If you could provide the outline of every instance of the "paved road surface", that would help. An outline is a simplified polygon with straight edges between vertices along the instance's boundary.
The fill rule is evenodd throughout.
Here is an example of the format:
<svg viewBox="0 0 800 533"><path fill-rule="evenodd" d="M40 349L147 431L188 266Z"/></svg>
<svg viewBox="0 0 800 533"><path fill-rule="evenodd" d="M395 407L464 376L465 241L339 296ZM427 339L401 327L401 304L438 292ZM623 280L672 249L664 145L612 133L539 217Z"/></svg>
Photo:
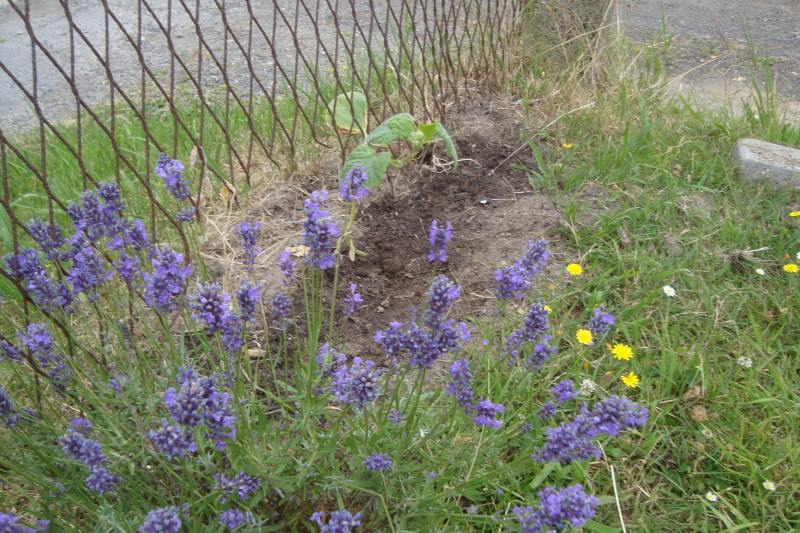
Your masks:
<svg viewBox="0 0 800 533"><path fill-rule="evenodd" d="M736 56L748 54L746 28L758 50L772 58L772 71L778 76L776 85L779 99L790 104L790 115L795 121L800 115L800 0L621 0L620 11L624 24L639 42L649 42L657 36L665 20L667 33L675 35L667 63L673 77L689 72L674 84L676 90L685 94L694 93L702 103L712 105L728 95L739 101L749 94L751 74Z"/></svg>

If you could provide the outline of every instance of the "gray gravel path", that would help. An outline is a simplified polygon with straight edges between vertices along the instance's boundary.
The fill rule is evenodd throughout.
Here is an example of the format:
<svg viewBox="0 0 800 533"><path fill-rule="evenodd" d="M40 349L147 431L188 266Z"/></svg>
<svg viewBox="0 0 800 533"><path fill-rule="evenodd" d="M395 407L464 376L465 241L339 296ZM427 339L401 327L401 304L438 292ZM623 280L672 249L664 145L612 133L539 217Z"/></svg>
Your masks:
<svg viewBox="0 0 800 533"><path fill-rule="evenodd" d="M74 79L81 97L92 105L109 101L110 91L105 69L76 32L74 36L75 48L71 50L69 25L60 0L29 0L33 33L66 71L62 74L41 52L37 52L36 94L48 119L58 121L74 116L76 107L66 76L73 77L70 58L74 54ZM0 63L21 83L21 88L6 72L0 71L0 127L6 132L18 132L31 128L36 122L31 103L23 91L34 92L32 64L31 39L23 21L7 0L0 0ZM221 14L214 0L200 0L198 26L178 0L172 0L171 33L173 46L192 69L197 65L197 25L211 50L204 51L205 87L210 90L222 83L222 76L210 57L211 52L221 59L226 40L230 56L227 70L232 82L244 88L249 84L249 72L243 56L230 34L226 35ZM280 16L276 16L272 1L225 0L227 23L242 43L246 42L251 10L271 38L274 17L278 19L273 53L265 39L257 34L251 58L256 73L270 86L276 67L276 59L292 76L295 63L295 40ZM113 78L126 90L139 86L142 75L136 51L120 27L124 28L135 40L139 29L138 1L132 0L107 0L107 4L120 22L109 20L108 47ZM296 45L309 57L315 58L318 40L316 31L310 20L312 16L318 21L319 40L325 43L334 61L341 66L347 62L341 41L337 40L333 17L327 2L306 2L310 6L318 6L318 11L309 13L294 0L279 0L278 5L291 26L297 21ZM168 84L170 63L166 37L157 20L167 27L167 0L149 0L154 13L141 10L141 35L143 59L161 81ZM68 6L75 24L105 58L106 24L105 12L101 0L69 0ZM356 3L355 15L349 5L342 5L337 13L339 24L346 36L353 32L353 19L369 20L369 2ZM375 2L381 18L386 2ZM195 0L185 1L194 14ZM26 0L14 0L14 4L23 8ZM179 80L187 77L177 66Z"/></svg>
<svg viewBox="0 0 800 533"><path fill-rule="evenodd" d="M641 42L650 42L656 38L665 23L666 32L673 35L673 42L667 57L671 75L681 77L673 84L675 91L685 94L693 93L699 101L712 105L728 95L737 100L748 97L751 73L736 56L748 54L746 28L760 53L768 55L772 60L771 68L777 79L776 88L780 100L789 105L791 115L800 117L800 0L633 0L627 1L621 0L620 11L623 22L632 35Z"/></svg>

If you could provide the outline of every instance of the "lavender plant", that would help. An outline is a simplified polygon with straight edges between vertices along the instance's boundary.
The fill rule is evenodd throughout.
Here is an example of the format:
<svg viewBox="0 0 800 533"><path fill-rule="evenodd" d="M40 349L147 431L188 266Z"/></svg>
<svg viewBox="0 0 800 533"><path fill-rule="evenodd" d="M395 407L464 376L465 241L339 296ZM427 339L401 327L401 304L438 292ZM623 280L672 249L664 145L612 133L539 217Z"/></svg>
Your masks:
<svg viewBox="0 0 800 533"><path fill-rule="evenodd" d="M575 375L563 369L558 350L571 351L556 334L551 308L533 294L533 281L550 257L546 241L531 240L521 258L495 278L499 318L486 325L485 343L472 342L473 332L482 325L450 317L463 290L445 274L436 275L407 318L377 325L372 350L348 345L348 327L354 317L375 319L355 283L345 283L346 294L336 305L342 249L337 220L323 206L328 194L318 190L306 201L302 240L309 251L300 262L283 253L276 266L283 281L271 294L268 314L259 312L264 285L246 276L231 296L217 280L198 279L201 259L186 257L165 243L151 242L143 222L123 218L123 201L111 185L86 193L71 211L74 233L33 220L28 228L37 246L5 258L6 265L42 312L36 321L15 327L16 334L0 337L0 446L5 478L35 497L13 496L24 515L0 514L0 525L10 531L55 531L115 528L122 531L289 530L349 531L441 529L446 522L479 532L505 527L522 532L557 531L590 523L600 503L579 484L562 487L564 478L584 482L588 472L579 463L597 458L604 440L634 437L646 425L648 410L620 393L581 401ZM429 239L434 262L446 260L452 225L435 223ZM237 227L248 271L257 253L257 225L242 223ZM597 308L585 328L597 339L611 334L617 318ZM364 199L364 172L355 169L340 194L353 205ZM168 159L160 170L179 201L187 192L178 165ZM338 334L319 328L324 315L346 317ZM521 318L506 307L507 296L523 301L527 310ZM429 377L449 370L449 380Z"/></svg>

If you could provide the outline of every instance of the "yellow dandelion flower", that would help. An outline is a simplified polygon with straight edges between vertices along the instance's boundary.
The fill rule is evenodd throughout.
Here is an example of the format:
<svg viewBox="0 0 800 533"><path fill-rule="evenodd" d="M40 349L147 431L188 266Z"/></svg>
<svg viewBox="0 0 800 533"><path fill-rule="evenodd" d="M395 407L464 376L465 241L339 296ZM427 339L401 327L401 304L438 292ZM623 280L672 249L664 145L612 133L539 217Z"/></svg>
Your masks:
<svg viewBox="0 0 800 533"><path fill-rule="evenodd" d="M771 481L767 480L762 483L762 486L767 490L771 491L775 491L776 489L776 485Z"/></svg>
<svg viewBox="0 0 800 533"><path fill-rule="evenodd" d="M800 267L796 264L790 263L791 264L786 264L782 267L785 272L792 273L796 273L800 271Z"/></svg>
<svg viewBox="0 0 800 533"><path fill-rule="evenodd" d="M626 375L621 376L621 380L626 386L634 388L639 384L640 380L638 376L632 372L630 372Z"/></svg>
<svg viewBox="0 0 800 533"><path fill-rule="evenodd" d="M547 305L545 305L544 304L543 309L549 313L553 310Z"/></svg>
<svg viewBox="0 0 800 533"><path fill-rule="evenodd" d="M572 275L574 276L578 276L582 274L583 273L583 269L580 265L575 263L570 263L566 268L567 272Z"/></svg>
<svg viewBox="0 0 800 533"><path fill-rule="evenodd" d="M633 356L633 351L631 347L627 345L623 344L615 344L611 350L612 354L616 359L621 360L629 361Z"/></svg>
<svg viewBox="0 0 800 533"><path fill-rule="evenodd" d="M568 143L561 144L563 148L568 149L572 148L573 145Z"/></svg>
<svg viewBox="0 0 800 533"><path fill-rule="evenodd" d="M800 211L793 211L789 213L789 216L794 217L800 217Z"/></svg>
<svg viewBox="0 0 800 533"><path fill-rule="evenodd" d="M579 329L576 333L576 337L579 343L589 346L593 344L593 337L592 332L586 329Z"/></svg>

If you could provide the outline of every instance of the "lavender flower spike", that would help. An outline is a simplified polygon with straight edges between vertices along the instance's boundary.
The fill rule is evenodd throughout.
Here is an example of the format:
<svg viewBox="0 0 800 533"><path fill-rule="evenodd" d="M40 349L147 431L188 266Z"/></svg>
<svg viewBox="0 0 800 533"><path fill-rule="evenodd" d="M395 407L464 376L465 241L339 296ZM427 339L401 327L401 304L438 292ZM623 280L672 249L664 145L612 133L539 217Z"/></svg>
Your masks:
<svg viewBox="0 0 800 533"><path fill-rule="evenodd" d="M446 262L448 257L446 248L452 237L453 231L452 225L448 220L444 228L440 228L437 220L433 220L430 228L429 237L429 243L431 247L427 258L431 262L437 261Z"/></svg>
<svg viewBox="0 0 800 533"><path fill-rule="evenodd" d="M362 464L366 466L368 470L373 471L383 471L391 469L393 464L391 458L386 454L371 454L370 456L366 457Z"/></svg>
<svg viewBox="0 0 800 533"><path fill-rule="evenodd" d="M144 285L144 298L147 304L154 308L158 313L163 314L173 311L178 308L178 298L183 291L187 279L192 273L192 265L182 266L184 259L183 254L174 251L170 246L154 250L151 260L153 267L153 273L143 273Z"/></svg>
<svg viewBox="0 0 800 533"><path fill-rule="evenodd" d="M182 173L186 168L177 160L172 160L166 154L161 153L156 166L154 172L165 181L166 187L172 196L182 202L191 195L188 186L188 181L182 178Z"/></svg>
<svg viewBox="0 0 800 533"><path fill-rule="evenodd" d="M347 316L351 316L358 308L363 302L363 298L361 296L357 291L357 284L351 284L349 287L349 294L345 298L345 307L344 314Z"/></svg>
<svg viewBox="0 0 800 533"><path fill-rule="evenodd" d="M497 415L505 411L505 407L499 404L495 404L488 400L484 400L474 405L474 408L477 414L473 419L474 423L479 426L487 426L493 429L499 429L503 423L501 420L495 419Z"/></svg>
<svg viewBox="0 0 800 533"><path fill-rule="evenodd" d="M252 224L248 222L243 222L235 227L236 234L239 238L245 254L242 262L246 267L248 272L252 272L256 257L263 250L256 246L260 234L261 226L259 222Z"/></svg>
<svg viewBox="0 0 800 533"><path fill-rule="evenodd" d="M177 507L166 507L149 512L145 522L137 530L144 533L176 533L180 531L181 527L181 521L179 517L179 511Z"/></svg>
<svg viewBox="0 0 800 533"><path fill-rule="evenodd" d="M345 178L340 182L339 189L340 198L345 201L358 202L364 199L367 195L370 189L364 186L368 178L366 170L360 165L356 164L352 168L345 176Z"/></svg>
<svg viewBox="0 0 800 533"><path fill-rule="evenodd" d="M361 525L361 520L362 514L358 513L354 516L350 514L347 510L343 509L339 511L332 512L328 523L324 524L322 520L323 515L321 512L315 513L310 517L311 521L316 522L320 529L320 533L352 533L355 527Z"/></svg>
<svg viewBox="0 0 800 533"><path fill-rule="evenodd" d="M594 495L586 494L580 484L578 484L556 491L555 487L547 487L536 495L540 498L538 509L531 507L518 507L513 510L519 521L521 533L541 533L545 531L557 532L569 527L578 528L582 526L594 516L599 501Z"/></svg>
<svg viewBox="0 0 800 533"><path fill-rule="evenodd" d="M462 359L457 359L450 365L451 382L446 385L445 392L456 397L458 405L468 414L474 410L473 404L474 398L471 383L473 377L470 371L470 366L469 361Z"/></svg>
<svg viewBox="0 0 800 533"><path fill-rule="evenodd" d="M304 212L308 218L303 223L303 244L310 249L305 259L311 266L324 270L334 266L336 261L333 250L340 233L336 223L329 221L330 212L322 210L322 204L328 197L327 191L314 191L305 202Z"/></svg>

